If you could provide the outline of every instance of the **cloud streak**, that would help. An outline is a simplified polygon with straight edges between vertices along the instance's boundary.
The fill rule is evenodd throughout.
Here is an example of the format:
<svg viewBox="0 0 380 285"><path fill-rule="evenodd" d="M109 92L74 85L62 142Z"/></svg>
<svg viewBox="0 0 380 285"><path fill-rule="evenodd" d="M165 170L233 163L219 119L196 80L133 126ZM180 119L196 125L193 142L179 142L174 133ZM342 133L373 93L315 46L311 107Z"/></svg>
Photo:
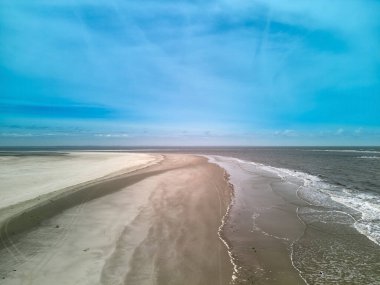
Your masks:
<svg viewBox="0 0 380 285"><path fill-rule="evenodd" d="M323 0L315 2L296 0L290 3L278 0L232 1L118 1L46 1L15 1L6 0L1 3L0 40L5 44L0 46L0 61L1 91L0 103L2 128L12 132L12 125L23 125L26 132L30 121L51 128L69 128L73 121L82 128L107 134L108 128L120 133L137 134L141 128L153 134L161 132L179 132L184 129L201 134L210 130L218 134L228 133L242 138L241 133L273 132L292 129L297 135L278 136L272 139L279 144L284 137L300 138L307 129L316 133L321 129L330 130L339 128L352 129L361 127L380 128L380 120L376 106L380 106L380 60L379 47L380 7L376 1L368 0L359 1ZM375 136L372 143L380 143Z"/></svg>

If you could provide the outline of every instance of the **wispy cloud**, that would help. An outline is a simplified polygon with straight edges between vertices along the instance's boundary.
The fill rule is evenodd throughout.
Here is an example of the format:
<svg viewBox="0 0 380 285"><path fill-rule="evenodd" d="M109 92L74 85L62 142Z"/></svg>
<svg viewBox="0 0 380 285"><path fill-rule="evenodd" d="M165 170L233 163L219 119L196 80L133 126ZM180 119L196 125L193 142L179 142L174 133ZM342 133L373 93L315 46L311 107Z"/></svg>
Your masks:
<svg viewBox="0 0 380 285"><path fill-rule="evenodd" d="M26 133L29 120L52 129L61 127L69 129L72 124L98 134L140 134L142 128L156 134L164 132L180 134L183 129L200 136L210 130L214 135L230 133L243 138L242 133L278 133L276 140L292 137L299 140L308 129L357 129L363 127L379 128L378 107L380 103L380 60L379 47L380 4L371 0L302 1L260 0L180 1L91 1L87 0L69 1L18 1L4 0L0 5L1 42L0 53L1 94L0 101L2 127L8 131L14 124L24 124Z"/></svg>

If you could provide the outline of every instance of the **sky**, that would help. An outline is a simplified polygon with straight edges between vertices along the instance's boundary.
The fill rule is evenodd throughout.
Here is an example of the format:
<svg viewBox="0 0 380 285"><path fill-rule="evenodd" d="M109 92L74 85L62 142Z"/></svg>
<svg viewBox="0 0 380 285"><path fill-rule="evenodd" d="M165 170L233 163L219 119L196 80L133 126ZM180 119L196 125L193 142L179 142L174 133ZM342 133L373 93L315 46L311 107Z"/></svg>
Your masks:
<svg viewBox="0 0 380 285"><path fill-rule="evenodd" d="M263 145L380 145L380 1L372 0L246 0L181 0L100 0L96 1L84 0L2 0L0 4L0 146L45 145Z"/></svg>

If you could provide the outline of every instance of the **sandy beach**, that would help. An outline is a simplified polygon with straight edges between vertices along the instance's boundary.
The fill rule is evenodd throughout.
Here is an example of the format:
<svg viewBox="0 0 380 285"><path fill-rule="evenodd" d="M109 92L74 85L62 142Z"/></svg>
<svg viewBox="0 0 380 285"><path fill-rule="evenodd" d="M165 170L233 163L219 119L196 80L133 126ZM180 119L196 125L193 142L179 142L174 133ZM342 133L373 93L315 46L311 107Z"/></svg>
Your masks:
<svg viewBox="0 0 380 285"><path fill-rule="evenodd" d="M220 227L231 198L231 190L224 170L216 165L208 163L206 158L188 155L165 155L163 159L149 160L139 164L140 169L128 170L123 173L70 187L64 190L41 195L32 201L19 203L23 207L14 206L13 211L3 223L1 229L2 247L0 251L0 277L3 284L230 284L233 268L226 247L220 236ZM16 212L16 208L23 212Z"/></svg>
<svg viewBox="0 0 380 285"><path fill-rule="evenodd" d="M120 174L136 170L142 167L146 167L154 164L162 158L159 155L122 153L102 152L72 152L68 153L52 152L48 153L40 152L30 152L26 153L17 153L0 156L0 170L1 192L0 209L26 201L42 195L46 194L72 186L78 186L79 184Z"/></svg>
<svg viewBox="0 0 380 285"><path fill-rule="evenodd" d="M20 177L30 177L24 181L14 181L15 194L22 192L23 186L30 193L39 188L37 183L25 183L41 172L41 176L37 179L44 191L35 191L35 197L0 208L0 277L3 284L139 284L261 284L280 285L307 284L293 258L299 251L300 239L306 231L306 226L299 216L299 209L309 204L297 195L303 181L296 179L287 182L270 169L229 157L174 153L129 154L121 153L93 153L60 154L55 153L50 157L31 156L17 158L9 169L8 185L25 158L27 164L19 169L33 169L28 175L22 172ZM311 274L316 280L324 282L317 265ZM54 169L44 170L46 165L51 164ZM85 170L86 165L98 172ZM12 198L9 189L3 193ZM74 178L70 176L73 171L79 174Z"/></svg>

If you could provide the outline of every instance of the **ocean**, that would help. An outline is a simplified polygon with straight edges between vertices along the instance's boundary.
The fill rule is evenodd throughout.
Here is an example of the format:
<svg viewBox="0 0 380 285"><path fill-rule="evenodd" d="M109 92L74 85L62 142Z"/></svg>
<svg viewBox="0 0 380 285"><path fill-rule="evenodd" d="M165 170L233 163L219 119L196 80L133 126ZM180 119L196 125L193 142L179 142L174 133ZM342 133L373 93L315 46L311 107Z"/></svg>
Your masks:
<svg viewBox="0 0 380 285"><path fill-rule="evenodd" d="M256 148L227 148L194 150L190 151L209 155L230 172L232 184L238 188L238 198L235 197L235 213L232 206L231 219L235 224L244 219L251 219L251 232L260 231L267 236L282 240L286 246L293 266L307 284L380 284L380 147L359 147L353 148L341 147L258 147ZM276 216L276 209L269 210L268 204L258 208L257 201L260 197L250 197L252 191L260 191L258 176L270 179L271 191L295 208L297 217L304 226L303 231L293 238L285 236L267 225L264 231L265 223L264 219L275 219L282 220L281 214ZM235 227L235 232L240 231L239 235L230 230L231 248L236 239L236 248L241 248L243 243L238 240L250 239L250 232L244 233L244 226L239 229ZM255 284L269 284L270 274L261 273L262 277ZM241 264L241 268L247 265L246 272L254 270L257 276L260 266L249 268L249 258L245 265ZM235 250L235 256L238 264L239 256L245 255L247 245L243 251ZM241 277L241 283L247 284L248 274ZM286 225L277 225L281 229L286 232ZM257 226L261 219L262 227ZM247 211L251 204L252 208Z"/></svg>

